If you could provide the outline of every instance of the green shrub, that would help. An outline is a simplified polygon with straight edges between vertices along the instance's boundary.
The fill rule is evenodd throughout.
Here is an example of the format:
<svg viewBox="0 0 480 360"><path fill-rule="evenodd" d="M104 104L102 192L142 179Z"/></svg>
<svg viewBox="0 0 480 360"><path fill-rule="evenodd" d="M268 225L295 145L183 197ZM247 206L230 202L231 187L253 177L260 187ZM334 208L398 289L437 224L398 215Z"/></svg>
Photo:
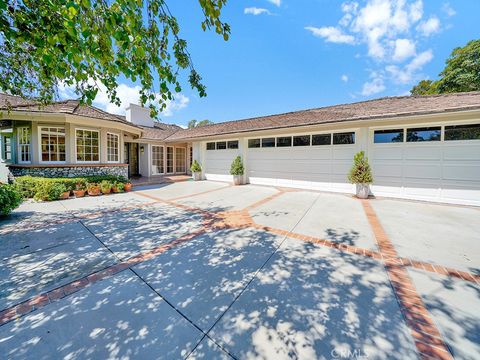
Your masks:
<svg viewBox="0 0 480 360"><path fill-rule="evenodd" d="M244 173L244 168L242 160L240 156L237 156L232 163L231 166L230 174L233 175L243 175Z"/></svg>
<svg viewBox="0 0 480 360"><path fill-rule="evenodd" d="M100 185L100 188L103 194L104 193L110 192L110 191L112 187L112 182L111 182L107 180L102 180L104 181L101 181L99 185Z"/></svg>
<svg viewBox="0 0 480 360"><path fill-rule="evenodd" d="M42 181L37 185L36 190L34 197L35 200L47 201L51 201L59 199L61 194L67 191L67 188L64 183L52 181Z"/></svg>
<svg viewBox="0 0 480 360"><path fill-rule="evenodd" d="M348 175L348 180L353 184L369 184L373 183L373 177L372 172L370 166L368 162L368 158L364 156L364 151L361 151L354 155L354 163Z"/></svg>
<svg viewBox="0 0 480 360"><path fill-rule="evenodd" d="M193 173L197 172L201 172L202 170L202 169L200 165L197 160L194 160L192 164L190 169Z"/></svg>
<svg viewBox="0 0 480 360"><path fill-rule="evenodd" d="M29 176L24 176L16 178L15 179L15 187L19 192L23 198L33 198L36 192L36 187L39 182L42 178L33 177Z"/></svg>
<svg viewBox="0 0 480 360"><path fill-rule="evenodd" d="M125 184L122 182L115 182L112 187L116 189L116 192L124 192L125 188Z"/></svg>
<svg viewBox="0 0 480 360"><path fill-rule="evenodd" d="M6 184L0 184L0 216L5 216L9 214L12 210L19 206L22 201L22 197L20 191L14 186Z"/></svg>
<svg viewBox="0 0 480 360"><path fill-rule="evenodd" d="M66 191L70 191L78 189L86 189L87 183L100 183L103 181L107 181L111 183L117 182L118 183L127 183L128 181L125 177L121 176L105 175L100 176L92 176L73 178L51 178L24 176L15 178L15 186L21 194L23 198L31 198L40 199L45 197L45 193L49 191L48 189L54 184L64 185ZM36 195L40 190L42 194Z"/></svg>

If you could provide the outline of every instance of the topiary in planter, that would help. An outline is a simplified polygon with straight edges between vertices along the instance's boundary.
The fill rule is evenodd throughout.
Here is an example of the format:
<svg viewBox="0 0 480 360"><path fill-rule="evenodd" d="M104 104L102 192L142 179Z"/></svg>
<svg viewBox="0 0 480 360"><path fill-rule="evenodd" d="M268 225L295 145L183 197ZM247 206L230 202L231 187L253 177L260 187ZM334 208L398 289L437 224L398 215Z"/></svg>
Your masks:
<svg viewBox="0 0 480 360"><path fill-rule="evenodd" d="M201 173L202 169L200 165L197 160L194 160L192 164L190 169L193 175L194 176L192 176L195 181L197 181L201 179Z"/></svg>
<svg viewBox="0 0 480 360"><path fill-rule="evenodd" d="M240 156L237 156L234 160L231 165L230 174L233 175L234 184L236 185L240 185L242 181L242 178L244 174L244 166L242 160Z"/></svg>
<svg viewBox="0 0 480 360"><path fill-rule="evenodd" d="M369 194L369 184L373 183L373 177L371 169L367 157L366 158L363 150L354 155L354 163L348 175L348 180L353 184L357 184L357 197L362 198L367 198Z"/></svg>
<svg viewBox="0 0 480 360"><path fill-rule="evenodd" d="M22 201L22 197L20 193L14 186L6 184L0 184L0 216L7 216L13 210L19 206Z"/></svg>

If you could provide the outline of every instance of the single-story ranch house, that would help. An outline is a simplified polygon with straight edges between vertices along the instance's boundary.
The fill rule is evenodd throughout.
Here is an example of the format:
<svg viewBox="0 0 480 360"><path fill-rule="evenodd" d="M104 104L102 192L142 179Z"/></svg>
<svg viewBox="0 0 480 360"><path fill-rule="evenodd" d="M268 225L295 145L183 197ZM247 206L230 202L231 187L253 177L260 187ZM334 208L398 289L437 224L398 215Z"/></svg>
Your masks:
<svg viewBox="0 0 480 360"><path fill-rule="evenodd" d="M188 173L192 159L198 160L203 169L202 175L206 180L231 181L230 164L236 156L241 155L245 166L244 181L248 183L350 193L354 193L354 186L348 183L347 176L355 153L364 150L372 166L374 178L372 194L382 196L480 206L480 92L442 95L392 97L235 121L230 121L191 129L155 122L149 116L149 110L130 104L125 117L107 113L94 107L80 104L72 99L41 107L33 102L7 95L0 95L0 127L2 160L14 175L74 176L80 174L99 174L110 173L128 176L140 175L148 177Z"/></svg>

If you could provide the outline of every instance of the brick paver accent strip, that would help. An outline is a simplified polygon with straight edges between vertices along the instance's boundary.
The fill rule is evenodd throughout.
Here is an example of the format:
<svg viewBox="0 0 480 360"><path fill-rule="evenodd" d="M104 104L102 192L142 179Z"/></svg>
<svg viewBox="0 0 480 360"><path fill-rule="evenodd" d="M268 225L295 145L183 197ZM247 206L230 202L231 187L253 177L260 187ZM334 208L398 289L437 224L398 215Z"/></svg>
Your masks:
<svg viewBox="0 0 480 360"><path fill-rule="evenodd" d="M406 323L410 330L417 349L423 358L427 359L431 358L438 359L453 359L453 358L447 346L416 289L407 271L403 265L403 259L398 258L396 250L387 235L368 200L362 200L362 204L366 215L372 229L381 253L387 256L384 262L385 267L393 289Z"/></svg>

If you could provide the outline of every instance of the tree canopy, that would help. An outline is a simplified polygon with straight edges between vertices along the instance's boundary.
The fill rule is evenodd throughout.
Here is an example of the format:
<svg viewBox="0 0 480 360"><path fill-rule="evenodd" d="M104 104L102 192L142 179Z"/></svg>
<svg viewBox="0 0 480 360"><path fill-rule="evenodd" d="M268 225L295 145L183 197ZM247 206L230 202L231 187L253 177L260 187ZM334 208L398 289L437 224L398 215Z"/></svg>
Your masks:
<svg viewBox="0 0 480 360"><path fill-rule="evenodd" d="M464 92L473 91L480 91L480 40L471 40L466 46L455 48L452 52L450 56L446 61L446 65L442 72L439 74L440 78L434 81L430 80L422 80L410 90L412 95L424 95L446 93Z"/></svg>
<svg viewBox="0 0 480 360"><path fill-rule="evenodd" d="M176 17L172 15L165 0L52 0L46 1L24 0L0 0L0 90L27 98L35 98L45 103L50 102L57 98L59 86L73 86L80 99L89 104L94 100L100 85L104 86L111 102L120 105L116 90L120 75L140 85L140 101L142 105L149 105L154 116L166 107L166 101L182 90L179 78L182 69L188 72L188 84L202 96L206 96L206 89L193 65L185 40L180 37L180 27ZM230 26L221 20L221 11L228 0L198 0L204 16L201 22L202 30L212 29L228 41Z"/></svg>
<svg viewBox="0 0 480 360"><path fill-rule="evenodd" d="M188 127L189 129L193 128L207 125L212 124L214 123L207 119L205 119L200 121L193 119L188 122Z"/></svg>

